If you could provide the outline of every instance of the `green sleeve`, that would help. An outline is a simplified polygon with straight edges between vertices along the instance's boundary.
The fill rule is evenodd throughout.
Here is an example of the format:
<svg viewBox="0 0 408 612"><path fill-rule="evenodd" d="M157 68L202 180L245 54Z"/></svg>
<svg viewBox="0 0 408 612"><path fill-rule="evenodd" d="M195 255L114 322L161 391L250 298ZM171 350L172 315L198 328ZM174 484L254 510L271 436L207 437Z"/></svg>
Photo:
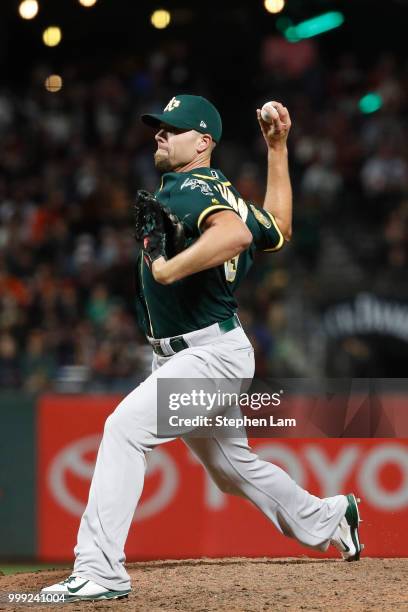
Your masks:
<svg viewBox="0 0 408 612"><path fill-rule="evenodd" d="M279 250L283 246L284 238L272 214L265 210L251 203L248 203L248 211L249 209L247 224L253 236L253 240L257 251L271 252Z"/></svg>
<svg viewBox="0 0 408 612"><path fill-rule="evenodd" d="M169 205L171 209L179 218L183 223L188 235L192 237L197 237L201 234L201 230L203 223L208 216L216 212L223 210L229 210L234 211L231 205L223 197L211 182L191 177L183 177L172 190Z"/></svg>

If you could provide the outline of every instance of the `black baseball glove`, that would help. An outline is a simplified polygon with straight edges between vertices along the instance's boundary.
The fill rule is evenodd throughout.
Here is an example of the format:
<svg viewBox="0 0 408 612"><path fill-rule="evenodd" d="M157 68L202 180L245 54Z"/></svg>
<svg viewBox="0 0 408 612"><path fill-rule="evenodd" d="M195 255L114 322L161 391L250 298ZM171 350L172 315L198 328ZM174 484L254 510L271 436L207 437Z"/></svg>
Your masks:
<svg viewBox="0 0 408 612"><path fill-rule="evenodd" d="M141 189L137 193L136 202L133 209L134 216L135 230L134 234L137 241L141 242L150 267L155 260L162 256L167 259L172 257L185 248L185 240L184 229L182 224L176 215L171 212L167 207L162 206L158 200L150 193Z"/></svg>

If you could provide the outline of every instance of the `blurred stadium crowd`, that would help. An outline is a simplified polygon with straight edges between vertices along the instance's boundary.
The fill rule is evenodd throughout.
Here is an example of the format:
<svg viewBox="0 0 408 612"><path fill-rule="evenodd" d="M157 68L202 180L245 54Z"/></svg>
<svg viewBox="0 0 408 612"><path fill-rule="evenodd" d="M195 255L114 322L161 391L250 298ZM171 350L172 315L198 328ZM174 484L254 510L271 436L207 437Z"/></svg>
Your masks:
<svg viewBox="0 0 408 612"><path fill-rule="evenodd" d="M195 68L185 44L173 42L137 64L127 60L115 69L99 66L91 77L74 64L66 67L63 90L51 94L44 89L45 67L34 69L29 87L0 87L0 386L19 387L34 392L52 389L74 391L105 390L126 391L144 377L151 352L137 328L133 308L134 263L138 251L132 237L130 204L138 187L154 191L159 180L153 164L153 134L138 121L142 111L162 108L176 93L198 93L214 100L225 120L224 139L215 152L214 166L221 168L245 198L262 204L266 161L264 144L256 123L255 108L270 99L282 100L289 108L293 123L290 139L290 163L294 192L294 231L292 241L277 254L262 254L238 294L241 319L257 350L257 375L308 377L321 375L366 376L378 355L373 347L357 336L338 341L333 349L322 324L322 314L327 306L366 291L388 298L407 299L408 194L407 129L408 71L393 55L382 55L367 68L352 55L339 56L334 65L327 66L313 41L302 41L295 46L277 38L266 38L240 101L239 83L221 82ZM361 112L358 101L368 90L380 93L383 107L369 115Z"/></svg>

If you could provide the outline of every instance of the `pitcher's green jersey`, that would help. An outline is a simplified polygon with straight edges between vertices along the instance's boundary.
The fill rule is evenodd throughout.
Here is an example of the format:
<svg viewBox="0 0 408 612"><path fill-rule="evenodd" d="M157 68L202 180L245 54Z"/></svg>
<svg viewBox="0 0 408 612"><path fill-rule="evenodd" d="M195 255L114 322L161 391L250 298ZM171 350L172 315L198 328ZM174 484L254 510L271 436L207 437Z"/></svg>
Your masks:
<svg viewBox="0 0 408 612"><path fill-rule="evenodd" d="M155 195L160 202L170 208L183 223L189 245L200 237L205 219L210 215L221 210L232 210L239 214L250 230L253 236L253 241L248 249L224 264L192 275L169 285L161 285L155 281L141 253L138 259L136 307L140 326L146 335L155 338L163 338L184 334L230 318L238 310L233 292L249 270L256 250L273 251L279 249L283 243L283 238L272 216L264 210L244 201L236 190L220 171L205 167L182 173L171 172L163 174L160 188Z"/></svg>

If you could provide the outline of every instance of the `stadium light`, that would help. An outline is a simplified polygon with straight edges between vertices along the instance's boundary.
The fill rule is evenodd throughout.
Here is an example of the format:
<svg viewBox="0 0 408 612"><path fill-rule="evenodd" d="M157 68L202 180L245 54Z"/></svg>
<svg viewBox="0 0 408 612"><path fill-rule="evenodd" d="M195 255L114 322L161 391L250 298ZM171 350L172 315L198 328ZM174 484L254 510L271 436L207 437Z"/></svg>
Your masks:
<svg viewBox="0 0 408 612"><path fill-rule="evenodd" d="M79 0L79 2L82 6L87 7L91 7L95 5L97 1L98 0Z"/></svg>
<svg viewBox="0 0 408 612"><path fill-rule="evenodd" d="M264 8L265 8L267 12L275 14L281 12L285 6L285 0L264 0Z"/></svg>
<svg viewBox="0 0 408 612"><path fill-rule="evenodd" d="M62 87L63 83L62 77L60 75L56 74L51 74L46 78L44 83L45 89L49 92L54 93L60 91Z"/></svg>
<svg viewBox="0 0 408 612"><path fill-rule="evenodd" d="M23 0L19 6L19 13L22 18L28 20L32 19L38 14L39 6L37 0Z"/></svg>
<svg viewBox="0 0 408 612"><path fill-rule="evenodd" d="M57 26L50 26L43 31L43 41L46 46L53 47L57 46L61 42L62 36L61 29Z"/></svg>
<svg viewBox="0 0 408 612"><path fill-rule="evenodd" d="M158 29L162 29L166 28L169 24L171 20L171 15L169 11L161 9L155 10L152 14L150 19L151 23L154 27Z"/></svg>
<svg viewBox="0 0 408 612"><path fill-rule="evenodd" d="M378 94L374 92L370 92L365 95L359 100L359 107L361 112L367 114L372 113L378 110L382 107L383 103L382 97Z"/></svg>
<svg viewBox="0 0 408 612"><path fill-rule="evenodd" d="M335 11L330 11L332 12L325 13L304 21L296 25L291 25L284 30L284 35L289 42L296 42L303 39L316 36L341 26L344 22L344 16L341 12Z"/></svg>

